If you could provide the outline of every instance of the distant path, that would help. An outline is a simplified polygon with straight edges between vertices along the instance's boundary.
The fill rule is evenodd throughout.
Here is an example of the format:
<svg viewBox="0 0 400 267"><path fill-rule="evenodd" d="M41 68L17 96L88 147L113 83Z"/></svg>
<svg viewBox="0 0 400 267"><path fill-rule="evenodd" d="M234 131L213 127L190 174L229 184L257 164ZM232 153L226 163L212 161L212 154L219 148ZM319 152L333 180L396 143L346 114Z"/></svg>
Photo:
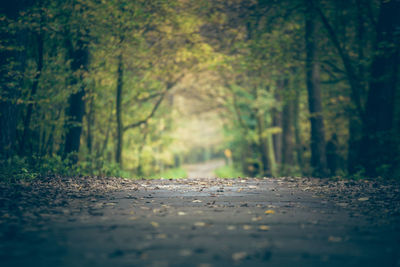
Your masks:
<svg viewBox="0 0 400 267"><path fill-rule="evenodd" d="M216 176L214 173L215 170L220 167L225 165L225 161L222 159L215 159L217 160L212 160L201 163L193 164L189 164L183 165L183 168L187 171L188 175L188 178L216 178Z"/></svg>
<svg viewBox="0 0 400 267"><path fill-rule="evenodd" d="M0 263L1 267L16 266L66 267L73 266L117 267L122 266L191 266L198 267L233 266L308 266L340 267L355 266L400 266L400 185L391 181L334 181L303 178L229 179L184 179L142 180L133 181L115 178L81 177L77 178L50 177L29 183L25 182L12 186L0 183Z"/></svg>

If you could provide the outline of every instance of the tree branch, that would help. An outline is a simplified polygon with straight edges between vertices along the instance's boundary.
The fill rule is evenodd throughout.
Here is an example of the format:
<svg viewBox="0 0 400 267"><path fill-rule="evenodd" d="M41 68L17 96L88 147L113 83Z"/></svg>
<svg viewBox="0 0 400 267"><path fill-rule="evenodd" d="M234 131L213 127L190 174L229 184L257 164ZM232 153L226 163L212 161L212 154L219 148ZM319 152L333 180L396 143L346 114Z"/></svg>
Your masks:
<svg viewBox="0 0 400 267"><path fill-rule="evenodd" d="M315 7L316 10L320 17L322 22L326 29L328 33L328 35L332 42L334 46L337 50L341 58L346 71L346 75L350 84L352 99L355 105L360 117L362 118L364 117L364 113L361 101L361 97L359 87L359 82L356 74L351 63L350 57L342 46L335 32L329 22L327 18L319 7Z"/></svg>
<svg viewBox="0 0 400 267"><path fill-rule="evenodd" d="M150 118L154 115L161 103L166 93L165 91L165 93L161 95L161 96L154 106L150 114L144 119L134 123L128 125L123 128L123 131L125 131L132 128L135 128L145 123L147 123Z"/></svg>
<svg viewBox="0 0 400 267"><path fill-rule="evenodd" d="M144 119L134 123L128 125L123 128L123 131L125 131L129 129L138 127L142 125L143 124L147 123L149 119L153 117L163 100L167 92L177 84L184 76L184 74L183 74L178 77L178 78L171 82L167 82L167 86L166 90L162 93L161 92L161 96L156 103L153 108L150 114Z"/></svg>

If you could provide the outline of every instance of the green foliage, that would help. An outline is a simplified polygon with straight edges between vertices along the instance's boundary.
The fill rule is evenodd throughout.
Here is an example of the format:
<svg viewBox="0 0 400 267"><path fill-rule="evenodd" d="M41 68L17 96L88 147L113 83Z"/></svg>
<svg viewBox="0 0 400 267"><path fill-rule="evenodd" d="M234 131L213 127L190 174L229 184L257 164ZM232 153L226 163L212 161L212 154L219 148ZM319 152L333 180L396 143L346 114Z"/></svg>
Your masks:
<svg viewBox="0 0 400 267"><path fill-rule="evenodd" d="M22 158L17 156L0 162L0 180L11 182L34 179L41 176L51 175L74 176L82 176L91 175L108 176L129 178L133 175L126 171L122 170L118 164L105 162L101 159L97 160L94 165L94 160L80 161L76 164L72 164L72 156L64 159L57 155L49 156L47 155L43 157Z"/></svg>
<svg viewBox="0 0 400 267"><path fill-rule="evenodd" d="M39 174L37 173L32 170L30 165L25 159L15 156L15 157L7 159L8 160L0 160L0 180L8 182L13 182L25 179L27 179L27 180L36 178Z"/></svg>
<svg viewBox="0 0 400 267"><path fill-rule="evenodd" d="M22 10L12 9L13 15L0 14L0 29L3 38L0 42L0 56L7 59L0 67L0 101L13 105L12 119L3 125L17 125L8 132L17 138L13 147L8 143L4 145L18 156L1 161L1 180L30 179L45 174L73 175L96 175L134 177L166 177L185 176L181 169L172 169L182 163L200 161L223 155L224 148L232 151L232 162L247 176L310 174L310 119L307 107L304 61L304 1L205 1L115 0L103 1L85 0L57 1L49 2L34 1ZM330 23L336 23L332 30L350 62L345 66L321 21L316 38L316 47L325 53L317 53L321 67L322 101L326 138L337 135L338 173L345 173L347 156L351 146L348 139L360 139L363 120L355 110L354 92L359 92L361 107L365 106L368 92L369 66L375 54L373 50L375 33L371 27L376 18L369 18L353 5L327 1L318 2L315 7L320 9ZM74 158L61 159L65 145L69 103L68 98L84 86L86 94L84 98L86 113L82 123L74 125L82 128L79 151L73 156L79 159L78 164L72 164ZM282 163L280 143L285 133L278 117L288 114L284 110L285 105L293 106L291 128L294 133L286 135L291 142L290 154L294 159L288 164ZM122 69L120 80L122 94L121 113L123 144L123 167L115 163L117 127L116 94L119 65ZM87 44L90 56L89 66L72 72L71 64L80 55L69 55L80 43ZM356 91L351 91L346 66L353 67L360 86ZM400 172L399 168L383 162L375 171L387 175ZM243 174L230 167L219 169L220 176L238 176ZM372 5L371 16L378 13L378 5ZM394 122L399 122L399 108ZM399 128L393 134L398 136ZM8 116L0 116L3 121ZM161 104L154 109L159 100Z"/></svg>

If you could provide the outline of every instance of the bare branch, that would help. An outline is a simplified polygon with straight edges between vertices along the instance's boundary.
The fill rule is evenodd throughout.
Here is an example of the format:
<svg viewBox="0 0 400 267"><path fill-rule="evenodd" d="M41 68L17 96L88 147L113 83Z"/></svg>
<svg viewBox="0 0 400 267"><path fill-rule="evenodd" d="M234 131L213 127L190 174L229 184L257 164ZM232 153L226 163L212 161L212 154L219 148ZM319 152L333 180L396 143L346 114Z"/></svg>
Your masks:
<svg viewBox="0 0 400 267"><path fill-rule="evenodd" d="M129 129L138 127L142 125L143 124L147 123L149 119L153 117L163 100L168 91L176 85L184 76L184 74L181 74L179 77L171 82L172 81L167 82L166 90L162 93L161 94L160 92L161 96L156 103L153 108L150 114L144 119L134 123L128 125L123 128L123 131L125 131Z"/></svg>

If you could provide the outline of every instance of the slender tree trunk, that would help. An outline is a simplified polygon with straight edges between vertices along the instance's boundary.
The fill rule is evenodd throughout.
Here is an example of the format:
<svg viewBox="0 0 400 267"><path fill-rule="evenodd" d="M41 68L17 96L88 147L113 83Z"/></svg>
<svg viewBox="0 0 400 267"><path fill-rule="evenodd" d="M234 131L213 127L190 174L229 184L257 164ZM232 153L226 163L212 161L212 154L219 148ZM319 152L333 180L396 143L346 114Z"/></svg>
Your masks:
<svg viewBox="0 0 400 267"><path fill-rule="evenodd" d="M116 162L122 167L122 158L123 136L123 126L122 122L121 105L122 100L123 78L123 59L122 52L121 52L118 57L117 81L116 96L116 110L117 132L117 142L115 158Z"/></svg>
<svg viewBox="0 0 400 267"><path fill-rule="evenodd" d="M87 121L86 119L87 125L87 137L86 142L89 155L92 155L93 145L93 132L92 128L94 123L94 99L93 96L90 100L89 107L89 111L87 115Z"/></svg>
<svg viewBox="0 0 400 267"><path fill-rule="evenodd" d="M282 149L282 134L280 133L277 133L273 134L273 146L275 155L276 163L281 164L282 160L282 153L281 155ZM274 110L273 113L273 127L277 127L282 128L282 112L279 110ZM281 103L282 99L282 97L281 93L287 85L287 81L283 80L285 81L278 81L277 86L278 92L275 93L275 98L278 103Z"/></svg>
<svg viewBox="0 0 400 267"><path fill-rule="evenodd" d="M138 156L138 162L137 173L139 176L143 175L142 162L142 154L144 147L146 143L146 139L148 134L147 124L145 124L144 134L143 136L143 140L139 147Z"/></svg>
<svg viewBox="0 0 400 267"><path fill-rule="evenodd" d="M106 149L108 142L111 129L112 115L113 115L111 111L110 114L107 124L107 126L105 136L105 138L103 142L102 146L97 156L99 158L100 156L104 156L104 153ZM113 108L112 106L111 108Z"/></svg>
<svg viewBox="0 0 400 267"><path fill-rule="evenodd" d="M257 126L258 140L258 144L259 152L261 157L261 161L262 167L261 165L260 171L262 175L268 175L269 173L269 165L267 143L266 137L265 139L263 135L263 131L265 128L265 124L264 126L263 118L258 114L256 114Z"/></svg>
<svg viewBox="0 0 400 267"><path fill-rule="evenodd" d="M85 88L83 84L83 73L81 72L87 71L89 52L87 44L80 38L77 42L76 48L74 49L70 39L67 42L68 54L71 61L71 68L72 74L71 83L72 87L78 87L78 91L71 94L68 101L69 105L66 111L67 118L66 127L66 138L64 150L64 157L71 153L79 151L83 117L85 112L85 103L84 98L85 92ZM72 160L75 164L79 158L73 156Z"/></svg>
<svg viewBox="0 0 400 267"><path fill-rule="evenodd" d="M269 173L271 176L276 177L277 175L277 165L275 157L276 154L274 150L273 141L273 135L271 134L269 134L266 139L267 139L266 141L267 147L266 147L268 155L268 163L270 172Z"/></svg>
<svg viewBox="0 0 400 267"><path fill-rule="evenodd" d="M366 106L366 115L363 122L363 136L359 155L362 164L368 176L377 176L381 175L379 168L385 169L388 165L394 167L399 156L398 146L396 144L398 137L394 136L394 102L398 85L399 59L399 43L400 39L398 33L400 26L400 1L396 0L390 1L382 1L377 28L377 37L375 47L375 53L372 62L368 96Z"/></svg>
<svg viewBox="0 0 400 267"><path fill-rule="evenodd" d="M327 174L326 161L324 130L324 126L322 112L322 106L320 82L319 65L316 61L316 40L314 16L315 13L312 1L306 1L306 7L307 7L305 23L305 35L306 57L306 82L308 93L308 98L311 127L311 166L313 170L313 175L319 177L323 177Z"/></svg>
<svg viewBox="0 0 400 267"><path fill-rule="evenodd" d="M287 98L283 104L282 117L282 156L281 175L287 175L289 174L294 162L293 157L293 127L294 104L294 99Z"/></svg>
<svg viewBox="0 0 400 267"><path fill-rule="evenodd" d="M295 97L294 102L294 110L293 112L294 116L293 120L294 126L295 142L297 163L300 169L302 174L304 173L304 168L303 151L302 147L303 147L300 134L299 114L300 112L300 94L299 89L296 89Z"/></svg>

